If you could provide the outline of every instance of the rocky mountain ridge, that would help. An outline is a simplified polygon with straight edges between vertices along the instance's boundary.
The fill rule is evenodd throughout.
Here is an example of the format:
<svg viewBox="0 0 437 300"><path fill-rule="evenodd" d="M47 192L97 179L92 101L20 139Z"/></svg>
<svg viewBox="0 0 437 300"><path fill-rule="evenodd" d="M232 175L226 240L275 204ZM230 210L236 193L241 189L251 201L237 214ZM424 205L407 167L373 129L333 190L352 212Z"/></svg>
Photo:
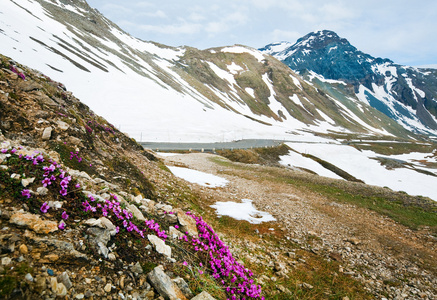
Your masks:
<svg viewBox="0 0 437 300"><path fill-rule="evenodd" d="M334 32L327 30L309 33L293 44L287 42L271 44L259 50L265 53L271 54L286 64L293 70L309 78L313 77L312 72L326 79L342 81L353 86L354 92L361 101L374 107L410 130L421 133L434 135L437 128L437 92L436 88L437 74L434 69L420 69L399 65L388 59L376 58L357 49L345 39L340 37Z"/></svg>
<svg viewBox="0 0 437 300"><path fill-rule="evenodd" d="M358 100L355 94L350 92L350 87L339 87L341 96L327 95L322 88L313 86L274 58L249 47L239 45L203 50L186 47L174 48L133 38L83 1L61 1L31 0L24 3L8 0L0 11L4 17L0 24L2 53L43 72L63 83L95 111L138 140L143 137L148 140L189 141L207 140L212 141L236 140L247 138L274 138L289 139L298 136L311 136L318 133L341 132L351 132L374 135L391 135L405 137L412 134L377 110ZM27 23L27 27L20 27L19 22Z"/></svg>

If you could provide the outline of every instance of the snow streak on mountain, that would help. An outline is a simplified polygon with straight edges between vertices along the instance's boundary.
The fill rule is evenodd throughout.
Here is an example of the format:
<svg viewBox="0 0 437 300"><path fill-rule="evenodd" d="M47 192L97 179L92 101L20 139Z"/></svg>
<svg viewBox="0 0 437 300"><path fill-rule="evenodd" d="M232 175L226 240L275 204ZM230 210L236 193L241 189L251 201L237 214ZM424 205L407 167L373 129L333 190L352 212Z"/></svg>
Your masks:
<svg viewBox="0 0 437 300"><path fill-rule="evenodd" d="M259 50L265 53L272 55L285 63L292 69L309 79L320 76L326 79L342 81L353 86L355 93L360 101L370 105L396 121L407 129L419 133L437 135L437 69L419 69L396 64L389 59L375 58L358 50L345 39L339 37L335 32L325 30L311 33L303 37L293 44L287 42L271 44Z"/></svg>

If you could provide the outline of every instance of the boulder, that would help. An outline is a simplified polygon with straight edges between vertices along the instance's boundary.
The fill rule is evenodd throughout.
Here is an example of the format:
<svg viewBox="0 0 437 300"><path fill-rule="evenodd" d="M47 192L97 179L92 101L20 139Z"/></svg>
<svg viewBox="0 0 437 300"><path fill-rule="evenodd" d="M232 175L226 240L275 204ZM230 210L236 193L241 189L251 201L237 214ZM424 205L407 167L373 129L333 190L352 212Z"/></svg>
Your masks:
<svg viewBox="0 0 437 300"><path fill-rule="evenodd" d="M173 283L169 276L163 271L162 267L158 266L147 275L147 279L157 292L166 300L187 300L187 299L180 290L177 285Z"/></svg>
<svg viewBox="0 0 437 300"><path fill-rule="evenodd" d="M196 222L191 216L186 215L186 213L180 209L175 210L176 215L177 213L178 220L181 226L181 231L185 233L187 231L189 235L197 237L198 235L197 227Z"/></svg>
<svg viewBox="0 0 437 300"><path fill-rule="evenodd" d="M132 204L131 204L127 206L128 209L138 220L143 222L146 221L146 220L142 213L137 207L136 205Z"/></svg>

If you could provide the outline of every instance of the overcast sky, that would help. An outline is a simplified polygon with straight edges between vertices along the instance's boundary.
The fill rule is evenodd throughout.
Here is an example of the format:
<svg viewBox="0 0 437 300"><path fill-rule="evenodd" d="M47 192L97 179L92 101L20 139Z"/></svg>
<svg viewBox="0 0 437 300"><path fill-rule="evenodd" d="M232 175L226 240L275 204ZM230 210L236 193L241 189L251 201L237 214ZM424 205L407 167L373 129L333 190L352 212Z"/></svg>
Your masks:
<svg viewBox="0 0 437 300"><path fill-rule="evenodd" d="M376 57L388 58L397 63L410 66L437 65L437 0L431 0L305 0L172 0L86 0L89 4L130 34L144 40L158 42L166 45L175 46L187 45L201 49L239 44L260 48L272 42L285 41L293 42L310 32L325 29L332 30L362 51Z"/></svg>

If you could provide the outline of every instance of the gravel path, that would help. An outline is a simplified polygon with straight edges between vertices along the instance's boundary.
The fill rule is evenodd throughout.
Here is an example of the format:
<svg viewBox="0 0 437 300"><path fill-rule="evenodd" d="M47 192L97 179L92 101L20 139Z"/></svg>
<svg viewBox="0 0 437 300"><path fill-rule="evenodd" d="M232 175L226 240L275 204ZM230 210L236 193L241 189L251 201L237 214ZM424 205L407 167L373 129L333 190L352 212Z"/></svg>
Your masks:
<svg viewBox="0 0 437 300"><path fill-rule="evenodd" d="M257 208L271 213L288 233L288 238L303 244L308 235L317 237L311 248L312 252L329 253L331 257L340 256L344 264L344 271L362 281L369 290L376 295L385 294L394 299L437 299L437 241L427 230L413 231L377 213L352 205L334 202L314 192L288 184L267 180L265 176L267 168L260 166L248 166L236 169L235 164L225 165L215 163L213 159L226 159L211 154L195 153L167 157L163 157L166 164L184 166L226 178L230 182L225 188L209 189L192 184L193 188L217 201L239 201L243 199L251 199ZM399 286L390 285L389 282L402 282ZM302 173L302 176L315 176Z"/></svg>

